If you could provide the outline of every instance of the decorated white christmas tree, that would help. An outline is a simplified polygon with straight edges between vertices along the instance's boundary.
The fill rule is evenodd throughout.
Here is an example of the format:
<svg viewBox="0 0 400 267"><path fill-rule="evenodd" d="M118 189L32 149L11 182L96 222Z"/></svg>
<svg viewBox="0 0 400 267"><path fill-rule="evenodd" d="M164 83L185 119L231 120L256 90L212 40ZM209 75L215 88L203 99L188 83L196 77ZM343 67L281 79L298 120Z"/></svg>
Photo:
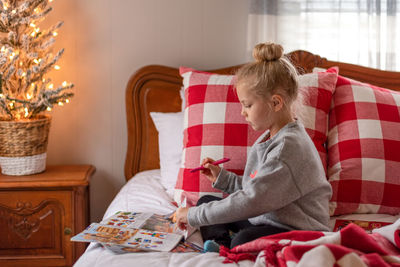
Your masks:
<svg viewBox="0 0 400 267"><path fill-rule="evenodd" d="M62 105L69 102L69 98L74 95L70 90L74 85L65 81L61 85L55 86L47 75L49 71L61 68L56 64L65 50L63 49L53 53L53 46L55 42L55 38L58 34L57 30L64 24L60 22L46 30L39 28L40 24L53 8L48 5L54 0L0 0L0 40L1 44L0 57L0 114L4 119L13 120L28 119L33 118L39 114L51 109L55 105Z"/></svg>

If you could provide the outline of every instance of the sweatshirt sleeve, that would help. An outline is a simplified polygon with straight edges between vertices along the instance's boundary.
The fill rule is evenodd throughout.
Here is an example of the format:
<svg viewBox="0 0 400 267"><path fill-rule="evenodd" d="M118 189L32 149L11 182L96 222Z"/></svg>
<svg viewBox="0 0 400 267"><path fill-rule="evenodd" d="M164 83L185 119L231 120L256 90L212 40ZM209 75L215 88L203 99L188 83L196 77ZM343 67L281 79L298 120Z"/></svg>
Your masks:
<svg viewBox="0 0 400 267"><path fill-rule="evenodd" d="M226 223L247 219L281 208L301 197L300 191L293 178L293 176L288 166L282 161L275 159L271 159L264 164L258 171L257 176L250 181L243 185L243 189L235 192L222 200L205 203L199 206L190 208L188 214L188 223L192 226L196 227L206 225Z"/></svg>
<svg viewBox="0 0 400 267"><path fill-rule="evenodd" d="M216 181L214 182L212 186L217 189L221 190L229 194L242 189L242 176L239 176L222 168L218 176Z"/></svg>

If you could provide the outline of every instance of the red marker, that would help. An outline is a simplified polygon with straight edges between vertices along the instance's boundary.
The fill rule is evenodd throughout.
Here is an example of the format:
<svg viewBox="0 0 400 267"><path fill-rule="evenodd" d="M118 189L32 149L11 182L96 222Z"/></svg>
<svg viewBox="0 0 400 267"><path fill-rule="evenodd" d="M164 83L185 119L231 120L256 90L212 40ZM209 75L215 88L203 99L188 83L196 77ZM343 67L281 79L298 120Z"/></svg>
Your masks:
<svg viewBox="0 0 400 267"><path fill-rule="evenodd" d="M215 165L216 165L224 163L230 161L230 159L228 158L224 158L213 162L213 163L210 164ZM202 166L195 168L189 171L192 172L190 173L202 170L205 170L206 168Z"/></svg>

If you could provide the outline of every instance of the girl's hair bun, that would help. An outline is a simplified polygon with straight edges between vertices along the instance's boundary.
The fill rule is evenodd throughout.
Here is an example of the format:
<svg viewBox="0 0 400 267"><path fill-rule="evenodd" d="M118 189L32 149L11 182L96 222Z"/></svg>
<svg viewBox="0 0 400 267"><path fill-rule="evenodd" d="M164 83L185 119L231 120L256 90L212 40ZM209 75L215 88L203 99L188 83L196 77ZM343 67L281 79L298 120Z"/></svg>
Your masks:
<svg viewBox="0 0 400 267"><path fill-rule="evenodd" d="M284 50L282 46L278 44L268 42L266 43L261 43L256 45L253 50L253 55L254 59L258 62L262 62L266 61L266 62L270 61L274 61L279 59L283 56L283 52Z"/></svg>

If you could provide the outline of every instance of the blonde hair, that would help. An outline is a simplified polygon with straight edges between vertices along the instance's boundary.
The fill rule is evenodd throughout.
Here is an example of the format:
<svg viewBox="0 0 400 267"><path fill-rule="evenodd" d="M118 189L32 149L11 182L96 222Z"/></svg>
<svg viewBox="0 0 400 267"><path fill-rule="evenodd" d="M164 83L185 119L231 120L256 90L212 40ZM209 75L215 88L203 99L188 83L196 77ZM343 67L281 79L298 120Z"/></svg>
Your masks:
<svg viewBox="0 0 400 267"><path fill-rule="evenodd" d="M257 44L253 50L253 56L255 61L244 65L236 72L236 85L244 84L249 88L259 95L264 96L270 96L274 94L280 94L284 99L287 106L290 108L297 98L298 96L298 74L296 69L287 58L283 54L284 49L281 45L268 42Z"/></svg>

